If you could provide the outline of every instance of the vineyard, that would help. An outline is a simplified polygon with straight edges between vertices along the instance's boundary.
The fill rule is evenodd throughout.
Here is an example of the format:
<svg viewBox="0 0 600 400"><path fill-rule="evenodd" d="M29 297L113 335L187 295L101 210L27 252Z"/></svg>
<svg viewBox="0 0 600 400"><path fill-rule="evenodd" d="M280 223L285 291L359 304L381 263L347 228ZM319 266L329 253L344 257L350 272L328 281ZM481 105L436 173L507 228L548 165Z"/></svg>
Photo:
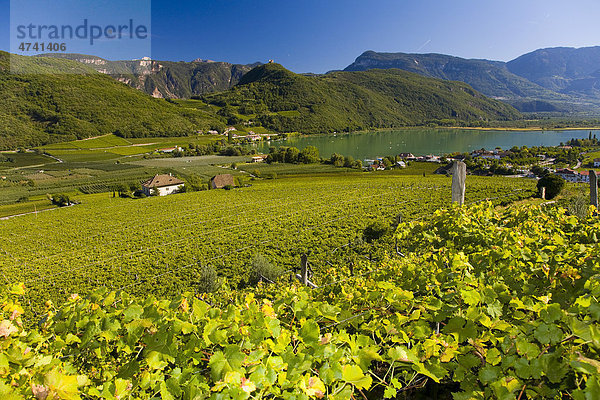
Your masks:
<svg viewBox="0 0 600 400"><path fill-rule="evenodd" d="M537 206L494 207L490 201L439 211L425 219L400 223L395 234L399 251L375 264L363 263L351 274L347 268L332 267L318 271L321 281L315 290L283 280L277 285L267 284L239 291L223 289L214 294L197 296L187 292L161 301L150 295L140 298L106 288L99 289L90 296L71 295L61 307L47 301L41 326L29 331L24 326L22 302L34 288L13 285L3 299L0 329L0 395L5 399L37 398L54 399L102 398L107 399L231 399L266 398L303 399L316 398L345 399L415 398L470 399L527 399L566 398L588 400L600 398L599 330L600 308L600 248L597 235L600 224L595 215L582 219L567 215L563 209ZM374 205L379 209L394 202Z"/></svg>
<svg viewBox="0 0 600 400"><path fill-rule="evenodd" d="M84 295L99 287L125 290L133 294L153 294L157 296L169 296L187 291L203 291L198 286L204 266L211 266L228 285L235 287L247 283L251 258L259 253L283 270L295 270L298 266L301 254L308 253L317 283L323 277L318 271L360 260L377 260L394 249L391 237L372 244L362 241L363 230L372 221L381 220L393 227L397 223L399 214L406 221L426 216L450 203L450 178L439 176L428 178L354 174L346 176L289 178L284 180L256 181L253 186L229 191L209 191L183 194L161 198L132 199L104 198L65 209L3 221L1 233L0 268L10 283L24 282L29 289L27 297L28 309L38 313L48 299L61 303L73 291ZM493 197L497 203L530 197L534 183L521 180L471 177L467 193L467 203Z"/></svg>

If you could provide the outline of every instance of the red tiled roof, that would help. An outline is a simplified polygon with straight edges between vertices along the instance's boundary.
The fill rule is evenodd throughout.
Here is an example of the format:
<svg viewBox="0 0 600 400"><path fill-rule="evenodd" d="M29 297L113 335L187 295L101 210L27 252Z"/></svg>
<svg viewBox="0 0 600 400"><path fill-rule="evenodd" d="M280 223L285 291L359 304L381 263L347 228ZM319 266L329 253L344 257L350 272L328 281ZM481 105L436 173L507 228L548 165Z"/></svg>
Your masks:
<svg viewBox="0 0 600 400"><path fill-rule="evenodd" d="M185 184L183 183L185 182L171 175L164 174L162 175L156 175L152 178L141 185L149 188L158 187L162 187Z"/></svg>
<svg viewBox="0 0 600 400"><path fill-rule="evenodd" d="M213 186L213 188L220 189L221 189L228 185L233 186L235 185L234 177L230 174L220 174L222 175L217 175L211 179L211 182Z"/></svg>

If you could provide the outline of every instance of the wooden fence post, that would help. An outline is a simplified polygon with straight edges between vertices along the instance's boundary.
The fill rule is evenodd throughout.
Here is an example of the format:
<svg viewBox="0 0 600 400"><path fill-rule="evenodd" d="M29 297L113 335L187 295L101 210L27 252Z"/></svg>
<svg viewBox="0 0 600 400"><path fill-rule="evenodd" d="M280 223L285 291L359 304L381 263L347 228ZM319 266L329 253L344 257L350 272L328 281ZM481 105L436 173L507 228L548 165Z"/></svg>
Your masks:
<svg viewBox="0 0 600 400"><path fill-rule="evenodd" d="M454 161L451 171L452 173L452 202L455 203L456 202L460 205L464 205L464 199L466 187L466 164L461 161Z"/></svg>
<svg viewBox="0 0 600 400"><path fill-rule="evenodd" d="M596 172L594 170L590 170L589 172L590 186L590 204L596 207L597 209L598 205L598 192L597 194L598 186L598 180Z"/></svg>
<svg viewBox="0 0 600 400"><path fill-rule="evenodd" d="M304 254L301 257L301 272L302 284L306 286L308 285L308 265L307 256L308 255Z"/></svg>

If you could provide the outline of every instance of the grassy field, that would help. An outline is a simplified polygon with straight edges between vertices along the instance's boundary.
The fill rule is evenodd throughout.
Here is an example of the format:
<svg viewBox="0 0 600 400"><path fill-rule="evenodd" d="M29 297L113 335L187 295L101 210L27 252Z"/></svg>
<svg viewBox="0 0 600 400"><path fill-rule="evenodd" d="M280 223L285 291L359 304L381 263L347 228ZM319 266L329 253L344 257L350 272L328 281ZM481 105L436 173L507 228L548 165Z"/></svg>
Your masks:
<svg viewBox="0 0 600 400"><path fill-rule="evenodd" d="M165 295L195 289L201 264L213 266L221 276L234 285L247 279L250 258L259 253L286 269L296 267L301 252L310 252L314 268L324 268L334 249L360 237L366 225L379 218L391 225L399 213L406 220L428 215L440 207L447 207L450 202L450 180L442 176L419 177L382 174L353 173L318 176L298 176L281 179L252 181L252 186L230 191L216 190L134 200L117 198L102 194L86 198L83 204L54 211L19 217L1 222L0 239L3 245L0 261L2 272L12 281L25 281L34 302L49 298L57 300L72 292L86 293L98 286L118 287L129 286L130 291L140 294L154 293ZM526 180L468 177L467 202L490 197L505 196L503 202L530 196L534 182Z"/></svg>
<svg viewBox="0 0 600 400"><path fill-rule="evenodd" d="M323 174L354 173L360 173L360 171L347 168L339 168L332 165L320 164L297 164L275 163L271 164L263 163L249 163L247 164L238 165L238 169L254 174L258 172L260 176L265 176L274 173L278 175L294 175L317 174Z"/></svg>
<svg viewBox="0 0 600 400"><path fill-rule="evenodd" d="M98 161L116 159L126 156L131 156L144 154L153 152L160 149L178 146L186 147L190 144L199 145L205 145L222 139L222 136L205 135L178 137L134 138L128 139L124 139L115 135L107 135L94 138L54 144L39 147L43 151L66 162L75 162Z"/></svg>
<svg viewBox="0 0 600 400"><path fill-rule="evenodd" d="M47 199L40 199L21 203L17 203L5 205L0 205L0 218L35 212L40 212L45 210L57 208Z"/></svg>
<svg viewBox="0 0 600 400"><path fill-rule="evenodd" d="M24 167L36 165L43 165L49 163L54 163L57 161L49 157L32 152L26 152L22 153L16 152L5 152L0 154L0 170Z"/></svg>
<svg viewBox="0 0 600 400"><path fill-rule="evenodd" d="M42 167L28 168L6 171L7 180L0 182L0 205L6 205L14 203L18 200L25 201L34 199L38 196L43 196L47 194L66 193L78 193L82 187L93 185L101 185L105 191L109 191L111 186L120 183L140 182L159 172L159 169L127 164L117 164L113 161L102 161L98 162L84 162L48 164ZM19 207L28 207L26 202Z"/></svg>
<svg viewBox="0 0 600 400"><path fill-rule="evenodd" d="M120 156L107 150L92 150L88 149L68 150L64 150L49 150L48 153L49 154L60 159L65 162L85 162L102 161L114 159L119 158Z"/></svg>
<svg viewBox="0 0 600 400"><path fill-rule="evenodd" d="M106 148L118 146L127 146L132 144L129 141L120 137L110 134L112 135L106 135L94 138L60 143L48 145L42 147L43 150L79 149L91 149Z"/></svg>
<svg viewBox="0 0 600 400"><path fill-rule="evenodd" d="M596 151L594 152L590 152L586 154L585 153L584 159L582 163L582 166L593 166L593 163L594 159L600 158L600 151Z"/></svg>
<svg viewBox="0 0 600 400"><path fill-rule="evenodd" d="M4 205L31 200L38 196L49 194L86 192L111 191L113 186L120 183L139 183L158 173L170 172L183 177L196 175L207 181L214 175L225 173L248 176L244 172L232 170L228 167L234 162L243 163L249 160L249 156L235 157L214 156L144 159L140 157L118 157L104 151L84 150L54 150L62 157L67 159L60 164L51 158L45 157L41 158L52 163L39 166L4 170L0 176L6 176L6 180L0 181L0 205ZM23 208L32 208L26 202L14 207L15 213L20 213ZM34 153L24 153L22 157L33 157L28 162L33 162ZM2 215L9 215L12 208L7 208ZM128 149L131 147L121 147L118 149ZM216 165L224 165L225 169ZM21 160L22 165L28 164Z"/></svg>

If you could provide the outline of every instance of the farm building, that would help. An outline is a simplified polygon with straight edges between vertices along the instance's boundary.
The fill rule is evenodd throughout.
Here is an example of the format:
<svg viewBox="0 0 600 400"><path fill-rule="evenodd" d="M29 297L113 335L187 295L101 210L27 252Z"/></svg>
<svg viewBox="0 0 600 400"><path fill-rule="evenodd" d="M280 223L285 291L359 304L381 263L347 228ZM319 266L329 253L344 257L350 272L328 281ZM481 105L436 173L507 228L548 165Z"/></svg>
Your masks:
<svg viewBox="0 0 600 400"><path fill-rule="evenodd" d="M235 186L235 184L234 177L230 174L220 174L222 175L217 175L213 177L210 181L211 187L213 189L221 189L227 186Z"/></svg>
<svg viewBox="0 0 600 400"><path fill-rule="evenodd" d="M580 172L570 169L566 168L557 170L555 174L561 177L569 182L578 182L589 183L590 179L589 175L589 171L585 170Z"/></svg>
<svg viewBox="0 0 600 400"><path fill-rule="evenodd" d="M161 175L156 175L152 178L142 184L142 189L144 193L148 196L153 195L152 190L155 189L157 190L159 196L164 196L170 194L177 193L181 187L185 185L184 181L181 180L175 177L170 174L163 174Z"/></svg>
<svg viewBox="0 0 600 400"><path fill-rule="evenodd" d="M172 153L176 151L180 151L179 152L183 151L183 148L179 146L174 146L176 147L163 148L158 150L158 152L163 153Z"/></svg>
<svg viewBox="0 0 600 400"><path fill-rule="evenodd" d="M265 161L267 157L267 155L261 154L262 155L257 155L252 157L252 162L256 163Z"/></svg>

